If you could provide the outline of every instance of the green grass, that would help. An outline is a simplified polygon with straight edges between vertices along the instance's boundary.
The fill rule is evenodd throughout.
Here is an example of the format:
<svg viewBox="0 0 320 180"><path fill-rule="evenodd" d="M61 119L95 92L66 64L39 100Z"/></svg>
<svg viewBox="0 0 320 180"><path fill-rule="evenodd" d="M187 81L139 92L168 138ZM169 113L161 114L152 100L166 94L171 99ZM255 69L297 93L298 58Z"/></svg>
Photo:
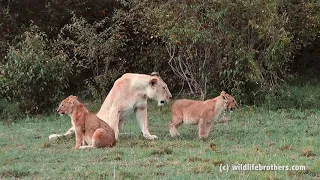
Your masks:
<svg viewBox="0 0 320 180"><path fill-rule="evenodd" d="M149 127L151 133L157 135L159 139L152 141L147 140L142 137L136 120L133 115L129 117L125 126L125 134L120 134L120 139L115 148L109 149L77 150L71 150L75 143L74 139L63 139L57 142L50 142L47 137L53 133L65 132L71 125L69 117L56 115L34 118L27 118L11 123L1 123L0 128L0 179L114 179L244 179L315 179L320 177L320 120L320 111L312 110L286 110L270 111L260 108L244 107L232 113L229 122L225 124L220 124L213 128L208 139L204 141L198 140L197 126L185 126L181 128L181 137L173 139L169 137L168 126L170 115L168 106L157 108L152 103L149 108ZM220 172L219 164L227 165L242 164L280 165L284 166L301 165L306 167L306 171L236 171ZM211 142L218 148L216 153L210 147Z"/></svg>

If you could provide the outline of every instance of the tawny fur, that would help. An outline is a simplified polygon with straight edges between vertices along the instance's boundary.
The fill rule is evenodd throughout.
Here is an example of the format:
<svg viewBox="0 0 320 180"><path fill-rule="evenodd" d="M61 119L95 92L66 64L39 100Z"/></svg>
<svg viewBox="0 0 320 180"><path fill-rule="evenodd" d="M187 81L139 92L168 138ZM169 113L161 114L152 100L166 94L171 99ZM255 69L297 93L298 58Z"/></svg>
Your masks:
<svg viewBox="0 0 320 180"><path fill-rule="evenodd" d="M207 138L214 120L217 119L220 114L223 110L229 109L233 109L237 107L237 104L234 98L230 95L222 91L220 96L205 101L201 101L184 99L176 100L171 107L172 119L170 123L170 133L171 137L175 137L180 135L178 131L178 127L179 127L183 124L194 125L198 125L199 132L198 134L200 139Z"/></svg>
<svg viewBox="0 0 320 180"><path fill-rule="evenodd" d="M157 138L157 136L150 133L148 128L147 105L147 100L152 99L158 101L158 105L161 105L169 101L172 96L168 88L166 83L162 80L158 73L152 73L152 75L129 73L123 74L123 76L116 80L113 86L97 114L98 117L109 124L112 129L114 129L116 139L118 139L119 131L122 131L125 123L127 114L132 111L134 111L140 127L142 133L144 137L151 140ZM74 134L74 129L70 128L65 134L53 134L48 137L52 140L56 139Z"/></svg>
<svg viewBox="0 0 320 180"><path fill-rule="evenodd" d="M76 96L69 96L61 102L60 107L56 110L61 114L68 114L71 118L72 123L74 130L75 128L76 142L75 149L82 148L98 148L111 147L115 146L116 142L114 131L108 124L100 119L94 114L89 111L78 99ZM87 144L87 146L84 145Z"/></svg>
<svg viewBox="0 0 320 180"><path fill-rule="evenodd" d="M123 130L126 119L127 114L132 111L134 111L140 127L142 133L145 138L150 139L154 139L158 137L150 133L148 128L147 107L147 100L150 99L157 100L159 105L161 105L169 100L172 96L166 84L157 74L149 75L141 74L127 73L114 82L113 86L97 114L97 116L104 120L114 129L116 138L117 140L119 135L119 131Z"/></svg>

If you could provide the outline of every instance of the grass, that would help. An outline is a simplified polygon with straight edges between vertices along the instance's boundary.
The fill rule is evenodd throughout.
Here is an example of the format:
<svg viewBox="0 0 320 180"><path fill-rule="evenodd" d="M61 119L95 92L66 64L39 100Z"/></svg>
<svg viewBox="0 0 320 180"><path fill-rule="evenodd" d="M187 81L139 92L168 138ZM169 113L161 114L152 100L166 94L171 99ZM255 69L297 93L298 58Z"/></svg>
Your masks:
<svg viewBox="0 0 320 180"><path fill-rule="evenodd" d="M228 123L220 124L213 128L208 139L204 141L197 140L197 126L185 126L181 128L181 137L173 139L169 136L168 127L170 115L168 106L158 108L152 103L149 108L149 128L151 133L157 135L159 139L151 141L144 139L141 134L136 120L133 115L129 117L125 126L125 133L120 135L120 139L115 148L109 149L77 150L71 150L75 143L74 138L62 139L57 142L48 141L48 136L53 133L65 132L71 125L69 117L56 115L33 118L25 118L16 122L0 124L0 179L315 179L320 178L320 140L320 110L284 110L270 111L262 108L244 107L232 113ZM305 171L226 171L220 172L219 164L226 165L247 164L275 165L288 166L297 165L306 167ZM216 152L211 148L211 144L216 144Z"/></svg>

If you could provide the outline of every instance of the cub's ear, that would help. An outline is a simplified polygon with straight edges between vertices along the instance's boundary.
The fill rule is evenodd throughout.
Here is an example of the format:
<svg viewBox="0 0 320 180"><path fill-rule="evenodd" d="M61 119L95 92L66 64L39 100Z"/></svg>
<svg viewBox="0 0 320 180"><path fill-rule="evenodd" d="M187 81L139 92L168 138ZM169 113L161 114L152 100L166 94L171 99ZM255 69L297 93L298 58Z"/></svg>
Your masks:
<svg viewBox="0 0 320 180"><path fill-rule="evenodd" d="M75 104L76 101L78 101L78 97L76 96L70 95L68 98L70 103L73 104Z"/></svg>
<svg viewBox="0 0 320 180"><path fill-rule="evenodd" d="M149 83L151 86L151 87L155 87L153 86L157 85L158 79L154 78L152 78Z"/></svg>
<svg viewBox="0 0 320 180"><path fill-rule="evenodd" d="M223 98L223 99L227 99L227 93L224 91L223 90L220 94L220 96L224 97Z"/></svg>
<svg viewBox="0 0 320 180"><path fill-rule="evenodd" d="M74 99L78 100L78 97L73 95L71 95L67 98Z"/></svg>

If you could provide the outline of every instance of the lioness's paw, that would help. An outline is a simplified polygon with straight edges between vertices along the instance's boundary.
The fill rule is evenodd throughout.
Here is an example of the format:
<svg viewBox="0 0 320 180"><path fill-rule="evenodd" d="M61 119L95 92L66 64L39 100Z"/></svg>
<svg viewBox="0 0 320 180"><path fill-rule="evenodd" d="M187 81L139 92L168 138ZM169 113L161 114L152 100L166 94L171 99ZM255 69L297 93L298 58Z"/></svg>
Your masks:
<svg viewBox="0 0 320 180"><path fill-rule="evenodd" d="M97 148L92 146L92 145L83 145L85 146L80 146L79 149L90 149Z"/></svg>
<svg viewBox="0 0 320 180"><path fill-rule="evenodd" d="M58 134L53 134L49 136L49 140L56 140L60 137L62 136Z"/></svg>
<svg viewBox="0 0 320 180"><path fill-rule="evenodd" d="M144 137L150 140L153 140L159 138L155 135L147 135L149 136L145 135Z"/></svg>

